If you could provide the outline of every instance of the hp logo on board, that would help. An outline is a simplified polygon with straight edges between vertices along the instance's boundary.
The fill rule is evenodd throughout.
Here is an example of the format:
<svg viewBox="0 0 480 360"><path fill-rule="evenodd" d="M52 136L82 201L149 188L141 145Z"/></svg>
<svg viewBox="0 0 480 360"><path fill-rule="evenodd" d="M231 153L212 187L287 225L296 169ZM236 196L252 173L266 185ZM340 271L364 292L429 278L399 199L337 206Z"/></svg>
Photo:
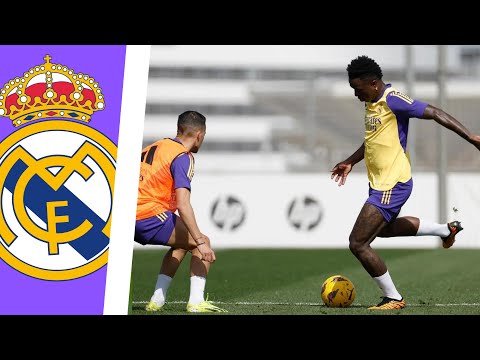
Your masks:
<svg viewBox="0 0 480 360"><path fill-rule="evenodd" d="M211 211L211 218L215 225L219 228L226 231L231 231L236 229L242 225L246 217L246 211L245 207L236 197L229 195L225 196L220 196L213 204Z"/></svg>
<svg viewBox="0 0 480 360"><path fill-rule="evenodd" d="M308 196L301 196L293 199L288 208L287 217L290 224L297 229L303 231L310 231L314 229L320 222L323 216L323 209L319 201L312 197Z"/></svg>

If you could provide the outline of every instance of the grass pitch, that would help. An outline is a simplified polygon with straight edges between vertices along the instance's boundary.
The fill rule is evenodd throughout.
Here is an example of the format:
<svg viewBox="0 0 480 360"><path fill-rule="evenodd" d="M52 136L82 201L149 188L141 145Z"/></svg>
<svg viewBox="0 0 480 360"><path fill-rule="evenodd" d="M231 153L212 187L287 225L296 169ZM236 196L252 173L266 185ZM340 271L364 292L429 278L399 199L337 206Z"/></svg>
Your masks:
<svg viewBox="0 0 480 360"><path fill-rule="evenodd" d="M382 294L374 282L348 249L282 249L216 250L217 261L212 265L205 291L214 304L226 309L229 313L201 314L188 314L185 310L189 294L189 270L190 254L185 258L171 284L167 297L167 303L162 312L148 313L144 309L152 294L165 249L156 250L135 250L133 257L131 287L131 305L130 314L155 316L168 315L202 316L255 315L468 315L480 315L480 250L465 249L437 249L429 250L407 249L376 249L385 261L398 290L405 298L407 305L406 309L390 311L373 311L366 308L379 302ZM337 273L348 277L356 287L356 298L351 307L338 309L325 307L320 296L321 285L326 278Z"/></svg>

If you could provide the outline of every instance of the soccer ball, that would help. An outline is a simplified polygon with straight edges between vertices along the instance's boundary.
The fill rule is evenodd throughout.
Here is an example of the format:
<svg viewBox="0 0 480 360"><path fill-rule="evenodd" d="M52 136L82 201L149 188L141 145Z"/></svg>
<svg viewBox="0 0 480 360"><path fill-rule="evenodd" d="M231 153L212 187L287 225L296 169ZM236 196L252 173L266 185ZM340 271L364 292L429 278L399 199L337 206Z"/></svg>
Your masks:
<svg viewBox="0 0 480 360"><path fill-rule="evenodd" d="M349 279L344 276L340 275L334 275L325 280L322 286L321 291L321 296L323 301L327 307L348 307L352 304L354 300L356 295L356 291L354 285Z"/></svg>

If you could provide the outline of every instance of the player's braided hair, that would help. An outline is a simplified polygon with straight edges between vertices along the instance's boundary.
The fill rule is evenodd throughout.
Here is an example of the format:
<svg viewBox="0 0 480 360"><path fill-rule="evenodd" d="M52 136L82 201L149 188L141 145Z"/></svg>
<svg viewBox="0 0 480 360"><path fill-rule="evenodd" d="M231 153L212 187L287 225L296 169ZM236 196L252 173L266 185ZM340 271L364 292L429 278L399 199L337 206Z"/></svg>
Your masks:
<svg viewBox="0 0 480 360"><path fill-rule="evenodd" d="M382 70L378 64L372 59L367 56L363 55L356 58L352 60L350 64L347 66L347 70L349 79L361 78L362 80L373 77L381 80L383 76Z"/></svg>
<svg viewBox="0 0 480 360"><path fill-rule="evenodd" d="M202 128L205 128L206 118L205 116L198 112L189 110L190 111L186 111L179 115L177 125L177 132L180 134L185 134L189 132L195 131Z"/></svg>

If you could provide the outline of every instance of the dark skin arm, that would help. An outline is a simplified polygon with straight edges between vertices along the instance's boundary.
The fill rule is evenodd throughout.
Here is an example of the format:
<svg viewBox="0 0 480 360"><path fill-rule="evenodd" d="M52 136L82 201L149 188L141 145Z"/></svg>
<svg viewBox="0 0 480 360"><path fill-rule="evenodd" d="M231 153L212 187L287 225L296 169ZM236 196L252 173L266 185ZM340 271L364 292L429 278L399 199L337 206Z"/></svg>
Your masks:
<svg viewBox="0 0 480 360"><path fill-rule="evenodd" d="M331 171L331 179L334 179L336 183L340 180L338 186L341 186L345 184L348 175L352 169L355 164L364 159L365 146L363 142L362 144L350 157L343 161L335 165Z"/></svg>
<svg viewBox="0 0 480 360"><path fill-rule="evenodd" d="M427 105L427 106L422 117L424 119L431 119L446 128L456 133L480 150L480 135L474 134L472 133L456 119L444 111L432 105ZM365 147L363 143L358 150L347 159L335 165L331 172L331 178L338 182L340 186L344 185L347 177L354 165L364 158L364 153Z"/></svg>
<svg viewBox="0 0 480 360"><path fill-rule="evenodd" d="M425 110L422 119L433 119L439 124L452 131L456 133L463 138L480 150L480 135L473 134L464 126L460 122L450 115L444 111L432 105L428 105Z"/></svg>

